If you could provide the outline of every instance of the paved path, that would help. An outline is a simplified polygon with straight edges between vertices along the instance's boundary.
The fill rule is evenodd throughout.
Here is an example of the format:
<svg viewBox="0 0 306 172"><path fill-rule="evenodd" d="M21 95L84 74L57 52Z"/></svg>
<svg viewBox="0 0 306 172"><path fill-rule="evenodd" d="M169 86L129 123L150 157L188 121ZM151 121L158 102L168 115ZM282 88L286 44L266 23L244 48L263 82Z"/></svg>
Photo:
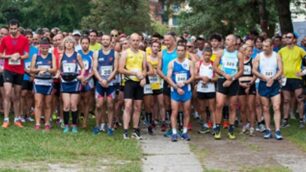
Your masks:
<svg viewBox="0 0 306 172"><path fill-rule="evenodd" d="M186 172L186 171L191 172L199 172L203 171L200 163L193 153L191 152L187 141L180 140L176 143L172 143L168 138L163 137L161 133L157 133L159 134L152 136L144 135L145 139L141 141L141 146L143 150L144 155L143 162L143 171L146 172Z"/></svg>

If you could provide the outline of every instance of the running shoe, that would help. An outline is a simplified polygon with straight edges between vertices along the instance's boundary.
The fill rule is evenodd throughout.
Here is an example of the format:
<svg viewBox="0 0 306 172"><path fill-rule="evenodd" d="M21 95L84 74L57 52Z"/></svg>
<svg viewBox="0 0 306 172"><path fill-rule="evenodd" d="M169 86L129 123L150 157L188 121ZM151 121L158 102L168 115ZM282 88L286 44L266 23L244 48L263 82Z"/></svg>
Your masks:
<svg viewBox="0 0 306 172"><path fill-rule="evenodd" d="M34 128L36 130L40 130L40 125L35 125Z"/></svg>
<svg viewBox="0 0 306 172"><path fill-rule="evenodd" d="M98 127L94 127L92 130L93 134L96 135L100 133L100 128Z"/></svg>
<svg viewBox="0 0 306 172"><path fill-rule="evenodd" d="M138 140L142 140L143 139L140 133L140 130L138 129L136 130L132 133L132 138L134 138Z"/></svg>
<svg viewBox="0 0 306 172"><path fill-rule="evenodd" d="M255 129L252 127L249 129L249 134L250 136L254 136Z"/></svg>
<svg viewBox="0 0 306 172"><path fill-rule="evenodd" d="M14 124L15 126L19 128L23 128L23 126L21 122L20 121L16 121Z"/></svg>
<svg viewBox="0 0 306 172"><path fill-rule="evenodd" d="M50 131L51 127L50 125L45 125L45 131L48 132Z"/></svg>
<svg viewBox="0 0 306 172"><path fill-rule="evenodd" d="M165 132L167 130L167 126L165 122L162 122L161 129L162 132Z"/></svg>
<svg viewBox="0 0 306 172"><path fill-rule="evenodd" d="M172 129L169 129L164 133L164 137L171 137L172 133Z"/></svg>
<svg viewBox="0 0 306 172"><path fill-rule="evenodd" d="M153 135L153 128L154 127L150 126L148 128L148 133L149 135Z"/></svg>
<svg viewBox="0 0 306 172"><path fill-rule="evenodd" d="M215 132L214 136L215 140L220 140L221 138L221 130L215 130Z"/></svg>
<svg viewBox="0 0 306 172"><path fill-rule="evenodd" d="M275 139L278 140L282 140L283 138L281 134L280 130L279 130L275 132Z"/></svg>
<svg viewBox="0 0 306 172"><path fill-rule="evenodd" d="M2 127L3 128L8 128L9 127L9 123L10 122L7 121L3 122Z"/></svg>
<svg viewBox="0 0 306 172"><path fill-rule="evenodd" d="M129 138L128 132L124 132L123 135L123 139L128 140L126 139L130 139Z"/></svg>
<svg viewBox="0 0 306 172"><path fill-rule="evenodd" d="M68 125L64 127L63 132L64 133L68 133L69 131L69 126Z"/></svg>
<svg viewBox="0 0 306 172"><path fill-rule="evenodd" d="M78 129L77 126L73 126L72 129L72 133L78 133Z"/></svg>
<svg viewBox="0 0 306 172"><path fill-rule="evenodd" d="M26 121L26 119L24 117L20 117L19 119L21 123L25 123Z"/></svg>
<svg viewBox="0 0 306 172"><path fill-rule="evenodd" d="M305 127L304 121L302 120L300 120L299 125L300 130L301 129Z"/></svg>
<svg viewBox="0 0 306 172"><path fill-rule="evenodd" d="M190 141L191 139L189 135L187 134L189 133L184 133L181 135L182 139L184 139L186 141Z"/></svg>
<svg viewBox="0 0 306 172"><path fill-rule="evenodd" d="M261 124L258 125L259 129L259 132L263 132L267 129L265 129L265 125L261 123Z"/></svg>
<svg viewBox="0 0 306 172"><path fill-rule="evenodd" d="M107 131L107 135L109 136L113 136L113 129L112 128L108 128Z"/></svg>
<svg viewBox="0 0 306 172"><path fill-rule="evenodd" d="M205 134L210 132L210 130L207 125L202 125L201 129L199 130L198 131L199 134Z"/></svg>
<svg viewBox="0 0 306 172"><path fill-rule="evenodd" d="M268 139L272 138L272 132L270 130L266 129L264 132L264 139Z"/></svg>
<svg viewBox="0 0 306 172"><path fill-rule="evenodd" d="M177 142L178 138L178 135L176 134L172 134L171 137L171 141L173 142Z"/></svg>
<svg viewBox="0 0 306 172"><path fill-rule="evenodd" d="M229 131L228 133L228 137L231 141L232 140L236 139L236 137L234 133L235 132L230 131L232 132Z"/></svg>
<svg viewBox="0 0 306 172"><path fill-rule="evenodd" d="M31 117L28 117L27 116L26 121L32 122L36 121Z"/></svg>
<svg viewBox="0 0 306 172"><path fill-rule="evenodd" d="M281 127L284 128L286 128L290 126L288 120L285 120L285 118L282 122L282 123Z"/></svg>

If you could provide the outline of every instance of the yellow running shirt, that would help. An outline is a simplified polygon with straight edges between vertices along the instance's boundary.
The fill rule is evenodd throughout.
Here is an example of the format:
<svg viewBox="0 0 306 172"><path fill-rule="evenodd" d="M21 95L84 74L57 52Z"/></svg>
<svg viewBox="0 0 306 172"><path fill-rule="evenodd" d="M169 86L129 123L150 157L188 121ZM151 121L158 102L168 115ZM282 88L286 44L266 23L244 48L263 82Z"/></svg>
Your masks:
<svg viewBox="0 0 306 172"><path fill-rule="evenodd" d="M302 60L305 55L306 57L306 52L301 48L297 46L292 47L294 48L289 49L287 45L286 47L283 48L278 52L281 57L283 64L283 72L285 77L288 78L303 79L300 77L296 76L296 73L301 72L302 68Z"/></svg>
<svg viewBox="0 0 306 172"><path fill-rule="evenodd" d="M161 83L161 79L159 75L154 75L156 76L148 76L149 80L152 90L158 90L162 88L161 85L162 81ZM156 69L157 69L158 65L158 59L156 58L157 59L153 61L149 55L147 58L147 62L152 65L153 68Z"/></svg>
<svg viewBox="0 0 306 172"><path fill-rule="evenodd" d="M137 53L133 52L130 48L126 50L127 55L126 60L125 68L129 71L138 72L142 72L143 63L144 57L144 52L140 50L139 49ZM127 76L128 79L138 82L141 81L135 76Z"/></svg>

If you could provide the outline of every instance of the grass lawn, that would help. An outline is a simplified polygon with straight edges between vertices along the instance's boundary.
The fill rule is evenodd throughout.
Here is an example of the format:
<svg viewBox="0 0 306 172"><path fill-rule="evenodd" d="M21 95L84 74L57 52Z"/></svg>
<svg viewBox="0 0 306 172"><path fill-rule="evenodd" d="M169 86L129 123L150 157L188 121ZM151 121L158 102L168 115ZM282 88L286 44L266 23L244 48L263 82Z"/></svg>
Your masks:
<svg viewBox="0 0 306 172"><path fill-rule="evenodd" d="M33 128L33 124L26 123L24 129L19 129L12 125L7 129L0 128L0 171L62 171L70 169L81 171L141 171L141 157L142 155L140 146L138 142L134 140L122 140L122 131L115 131L114 137L109 137L104 132L96 136L92 134L90 129L84 130L81 129L78 134L74 134L70 133L66 134L62 134L62 129L56 127L47 133L42 130L37 132Z"/></svg>
<svg viewBox="0 0 306 172"><path fill-rule="evenodd" d="M285 139L287 139L296 144L304 151L306 152L306 130L305 128L303 129L298 128L298 120L291 120L289 121L290 127L283 129L281 129L282 133L283 134Z"/></svg>

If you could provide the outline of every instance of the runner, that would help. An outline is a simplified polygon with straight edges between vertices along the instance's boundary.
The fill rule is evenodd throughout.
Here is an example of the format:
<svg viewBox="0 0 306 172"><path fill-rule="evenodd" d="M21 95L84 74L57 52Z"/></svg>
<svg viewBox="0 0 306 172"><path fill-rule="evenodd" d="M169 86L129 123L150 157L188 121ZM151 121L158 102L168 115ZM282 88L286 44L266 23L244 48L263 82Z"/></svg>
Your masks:
<svg viewBox="0 0 306 172"><path fill-rule="evenodd" d="M239 86L238 97L240 110L240 114L242 122L243 127L242 129L242 133L246 133L248 130L250 136L253 136L255 129L254 130L255 118L255 100L256 90L254 82L255 84L256 77L253 75L252 70L253 65L252 64L252 60L251 55L253 51L253 48L245 44L240 48L241 53L243 54L244 66L243 74L239 79Z"/></svg>
<svg viewBox="0 0 306 172"><path fill-rule="evenodd" d="M96 105L96 126L93 130L94 134L98 134L100 131L100 126L102 115L102 111L107 112L108 118L107 134L112 137L113 133L113 122L114 106L115 92L116 90L113 84L114 79L117 72L118 66L118 54L115 50L111 48L111 36L106 34L102 36L102 49L94 53L93 64L93 68L94 74L97 80L95 93ZM102 109L106 100L107 104L107 109Z"/></svg>
<svg viewBox="0 0 306 172"><path fill-rule="evenodd" d="M221 134L220 125L222 118L222 110L227 98L229 99L229 122L228 135L229 139L235 139L234 128L234 123L236 118L236 114L237 96L239 85L238 79L243 73L243 59L242 54L235 49L236 39L234 35L231 34L226 37L225 44L226 42L226 48L221 52L217 56L214 62L214 71L220 75L220 77L217 82L217 89L216 100L217 102L215 114L216 116L216 126L214 138L217 139L221 139Z"/></svg>
<svg viewBox="0 0 306 172"><path fill-rule="evenodd" d="M162 50L163 51L159 53L159 59L157 71L159 75L163 80L163 85L164 103L166 111L166 120L170 120L170 115L172 114L171 109L170 92L170 87L168 84L168 77L167 79L168 73L168 65L170 62L171 61L177 58L176 46L176 42L175 33L169 32L171 33L167 33L164 37L164 43L167 47L166 49ZM171 128L169 128L168 132L165 133L165 136L171 136ZM163 133L165 131L166 127L161 127Z"/></svg>
<svg viewBox="0 0 306 172"><path fill-rule="evenodd" d="M45 131L49 131L51 128L50 121L52 106L52 97L51 95L53 87L53 82L52 75L55 75L57 71L56 66L56 62L55 58L52 54L48 52L50 47L50 43L49 38L43 37L40 41L39 48L39 52L33 55L30 69L31 73L35 75L34 83L35 101L35 130L40 130L40 124L42 112L44 112L45 118Z"/></svg>
<svg viewBox="0 0 306 172"><path fill-rule="evenodd" d="M119 64L119 72L125 75L126 80L124 90L124 100L125 104L123 118L124 126L124 130L123 139L129 139L128 131L131 115L133 118L133 127L134 131L132 137L138 139L142 139L140 132L139 125L139 120L141 111L141 107L143 96L143 87L146 83L145 79L146 75L146 59L145 52L139 50L140 37L137 33L133 33L130 37L130 48L123 52ZM133 117L132 115L133 111Z"/></svg>
<svg viewBox="0 0 306 172"><path fill-rule="evenodd" d="M13 93L14 111L15 116L14 123L18 128L24 128L20 121L21 112L20 101L21 92L24 70L24 59L28 58L29 47L29 43L27 38L20 34L18 30L19 24L18 20L13 19L9 21L9 35L2 38L0 46L0 57L4 59L4 69L3 73L4 83L4 121L2 127L7 129L9 126L9 114L11 107L11 96Z"/></svg>
<svg viewBox="0 0 306 172"><path fill-rule="evenodd" d="M199 108L199 112L203 122L201 128L198 132L204 134L209 132L209 128L211 127L208 123L210 120L214 125L215 123L215 117L214 112L215 114L216 94L215 83L217 80L217 78L213 70L213 63L211 60L212 53L212 49L210 48L204 48L203 52L203 56L199 59L201 60L197 62L195 66L195 79L199 81L198 82L196 86L198 104ZM207 118L206 107L208 106L209 110L210 118L211 119Z"/></svg>
<svg viewBox="0 0 306 172"><path fill-rule="evenodd" d="M79 105L80 107L81 113L84 115L83 118L82 128L87 128L88 121L89 111L91 104L91 100L92 91L94 87L94 81L92 77L93 75L93 69L92 71L93 66L92 61L93 53L94 52L89 50L89 45L90 41L88 37L82 37L81 39L80 37L81 50L80 50L77 52L81 55L85 70L84 77L85 77L82 83L81 93Z"/></svg>
<svg viewBox="0 0 306 172"><path fill-rule="evenodd" d="M171 119L172 134L171 139L172 142L176 142L178 138L177 125L177 120L179 105L182 104L184 114L183 125L183 131L181 136L184 140L189 141L190 137L187 132L188 132L188 127L190 118L191 104L192 92L191 88L191 84L194 78L194 63L190 60L186 58L186 45L178 43L177 50L178 58L170 62L168 66L168 77L169 85L171 85L171 106L172 110Z"/></svg>
<svg viewBox="0 0 306 172"><path fill-rule="evenodd" d="M261 102L263 106L263 112L265 120L266 129L264 132L264 138L267 139L272 138L272 134L270 124L270 101L271 99L274 115L273 114L275 129L275 139L279 140L283 139L280 130L280 122L281 118L280 109L281 98L280 93L280 85L278 81L282 74L282 63L281 59L277 53L273 52L273 47L271 39L266 39L263 43L263 52L259 53L253 63L253 67L252 72L260 79L259 86L258 90L261 97Z"/></svg>
<svg viewBox="0 0 306 172"><path fill-rule="evenodd" d="M303 118L304 108L303 85L303 81L301 76L303 76L302 69L302 59L306 56L306 52L295 44L297 37L292 33L288 33L286 36L287 41L287 45L279 51L279 56L280 54L283 64L283 77L282 81L283 81L282 85L283 103L283 107L284 119L282 125L284 128L289 126L288 119L289 118L290 104L293 100L290 100L291 96L291 93L294 93L294 97L297 101L297 107L299 115L299 127L304 129L304 122Z"/></svg>
<svg viewBox="0 0 306 172"><path fill-rule="evenodd" d="M26 37L28 38L30 45L29 56L28 58L24 60L24 67L25 73L23 77L22 89L21 96L22 99L21 104L22 116L20 120L23 122L27 121L25 120L31 121L35 121L31 118L32 112L32 108L34 104L33 84L33 77L30 72L30 67L33 55L38 53L37 43L36 46L33 42L33 39L34 37L31 31L27 31L26 33Z"/></svg>
<svg viewBox="0 0 306 172"><path fill-rule="evenodd" d="M98 32L95 30L91 30L89 33L90 42L89 49L89 50L94 51L99 51L101 48L101 44L97 42L97 40Z"/></svg>
<svg viewBox="0 0 306 172"><path fill-rule="evenodd" d="M61 75L61 93L63 102L64 124L64 128L63 132L68 134L69 130L69 125L70 111L72 116L72 132L77 134L78 130L77 127L78 115L78 111L77 107L79 99L80 88L81 84L80 81L84 82L84 65L81 57L78 53L74 51L74 46L76 43L72 36L68 36L63 40L64 48L64 52L60 60L60 66L59 70ZM80 75L78 72L78 65L80 65L81 70Z"/></svg>

